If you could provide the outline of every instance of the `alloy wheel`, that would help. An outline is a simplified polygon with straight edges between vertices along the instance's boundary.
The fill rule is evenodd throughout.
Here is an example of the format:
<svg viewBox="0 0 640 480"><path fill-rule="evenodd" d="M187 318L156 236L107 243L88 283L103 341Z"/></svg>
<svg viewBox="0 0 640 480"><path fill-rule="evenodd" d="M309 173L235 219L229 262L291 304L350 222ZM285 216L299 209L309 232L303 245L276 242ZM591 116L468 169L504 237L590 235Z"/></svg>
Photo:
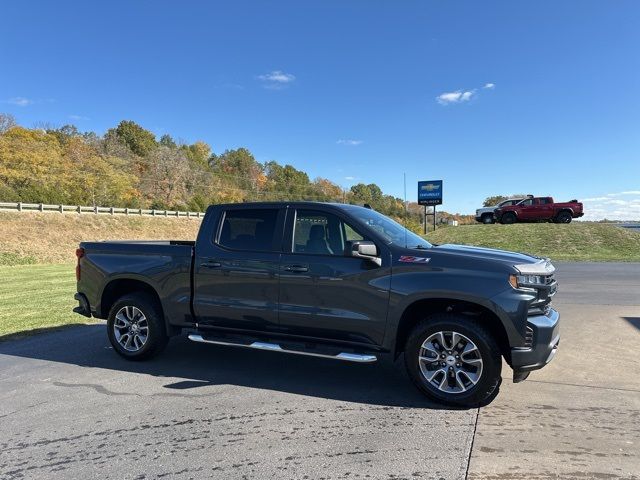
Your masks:
<svg viewBox="0 0 640 480"><path fill-rule="evenodd" d="M454 331L440 331L430 335L422 344L419 354L419 364L421 373L428 384L444 393L451 394L457 394L465 392L474 387L481 377L483 369L483 360L477 345L465 335Z"/></svg>
<svg viewBox="0 0 640 480"><path fill-rule="evenodd" d="M124 306L116 313L113 325L115 339L122 348L129 352L136 352L142 349L147 342L149 330L148 320L142 311L134 306Z"/></svg>

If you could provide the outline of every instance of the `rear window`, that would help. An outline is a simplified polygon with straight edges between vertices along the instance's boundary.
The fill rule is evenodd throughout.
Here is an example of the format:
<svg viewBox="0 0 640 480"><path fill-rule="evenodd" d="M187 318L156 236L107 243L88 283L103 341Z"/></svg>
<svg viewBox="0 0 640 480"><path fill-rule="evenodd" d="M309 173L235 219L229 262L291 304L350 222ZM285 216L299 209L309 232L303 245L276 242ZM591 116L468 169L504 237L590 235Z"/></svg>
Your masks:
<svg viewBox="0 0 640 480"><path fill-rule="evenodd" d="M239 210L230 210L225 212L219 239L218 244L229 249L253 251L274 251L278 250L275 245L276 237L276 225L278 213L278 209L243 209Z"/></svg>

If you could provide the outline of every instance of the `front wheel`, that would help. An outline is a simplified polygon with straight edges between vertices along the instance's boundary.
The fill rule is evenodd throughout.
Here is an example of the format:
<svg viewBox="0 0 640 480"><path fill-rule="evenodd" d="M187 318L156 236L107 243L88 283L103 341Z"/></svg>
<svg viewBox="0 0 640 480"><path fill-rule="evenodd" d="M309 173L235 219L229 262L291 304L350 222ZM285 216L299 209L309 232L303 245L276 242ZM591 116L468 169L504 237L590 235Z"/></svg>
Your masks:
<svg viewBox="0 0 640 480"><path fill-rule="evenodd" d="M485 224L492 224L494 223L494 219L493 214L486 214L482 216L482 223Z"/></svg>
<svg viewBox="0 0 640 480"><path fill-rule="evenodd" d="M460 315L446 313L431 315L416 325L406 342L405 349L405 365L412 380L421 391L431 398L441 403L455 406L474 407L484 405L494 398L501 381L502 358L494 337L479 323L473 319Z"/></svg>
<svg viewBox="0 0 640 480"><path fill-rule="evenodd" d="M115 351L122 356L131 360L140 360L152 357L164 349L168 340L161 311L155 299L149 295L143 293L137 294L133 293L123 296L115 302L110 311L107 322L108 337Z"/></svg>
<svg viewBox="0 0 640 480"><path fill-rule="evenodd" d="M512 224L516 223L517 219L516 215L515 214L511 212L507 212L502 215L501 219L501 223L504 224Z"/></svg>

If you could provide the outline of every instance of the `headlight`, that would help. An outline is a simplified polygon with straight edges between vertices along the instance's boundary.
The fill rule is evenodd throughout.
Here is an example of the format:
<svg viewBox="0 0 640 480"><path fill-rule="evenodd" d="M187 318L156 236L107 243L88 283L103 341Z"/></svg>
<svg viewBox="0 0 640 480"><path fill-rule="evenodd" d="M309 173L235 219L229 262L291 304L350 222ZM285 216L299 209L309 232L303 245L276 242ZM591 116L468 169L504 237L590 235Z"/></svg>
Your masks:
<svg viewBox="0 0 640 480"><path fill-rule="evenodd" d="M513 288L537 288L546 284L546 277L541 275L510 275L509 282Z"/></svg>

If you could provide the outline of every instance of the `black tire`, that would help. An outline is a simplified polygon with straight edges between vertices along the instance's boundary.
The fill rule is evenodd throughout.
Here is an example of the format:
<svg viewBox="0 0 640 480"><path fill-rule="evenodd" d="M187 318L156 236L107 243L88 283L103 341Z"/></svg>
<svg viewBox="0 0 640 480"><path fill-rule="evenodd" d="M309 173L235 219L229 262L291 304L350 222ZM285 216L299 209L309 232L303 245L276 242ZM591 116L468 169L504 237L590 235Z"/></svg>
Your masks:
<svg viewBox="0 0 640 480"><path fill-rule="evenodd" d="M493 224L494 222L494 218L493 214L484 214L481 218L483 224Z"/></svg>
<svg viewBox="0 0 640 480"><path fill-rule="evenodd" d="M570 212L566 211L561 211L557 216L555 221L557 222L555 223L563 223L568 224L566 223L571 223L572 220L572 216Z"/></svg>
<svg viewBox="0 0 640 480"><path fill-rule="evenodd" d="M416 386L430 398L440 403L452 406L465 407L476 407L485 405L491 401L498 392L501 379L502 358L498 345L490 332L474 319L462 315L447 313L430 315L415 326L405 343L405 365L409 375ZM469 385L467 389L449 393L441 391L435 384L428 381L421 367L420 355L426 353L422 348L424 342L437 332L455 332L467 338L477 347L477 354L482 361L478 380L473 386ZM438 370L440 362L438 360L433 368ZM440 376L433 380L438 383ZM454 383L452 378L446 382ZM444 360L442 364L446 365Z"/></svg>
<svg viewBox="0 0 640 480"><path fill-rule="evenodd" d="M502 215L501 219L501 223L504 224L512 224L516 223L517 219L515 213L511 212L507 212Z"/></svg>
<svg viewBox="0 0 640 480"><path fill-rule="evenodd" d="M120 355L130 360L141 360L150 358L161 352L167 344L168 338L161 310L156 301L151 295L144 293L134 293L125 295L118 299L113 305L110 311L107 321L107 330L109 340L115 351ZM125 348L118 340L116 331L121 332L127 329L121 328L115 329L116 317L121 310L126 307L133 307L144 314L147 335L143 345L139 349L132 351ZM127 334L126 330L124 333L119 333L121 339Z"/></svg>

